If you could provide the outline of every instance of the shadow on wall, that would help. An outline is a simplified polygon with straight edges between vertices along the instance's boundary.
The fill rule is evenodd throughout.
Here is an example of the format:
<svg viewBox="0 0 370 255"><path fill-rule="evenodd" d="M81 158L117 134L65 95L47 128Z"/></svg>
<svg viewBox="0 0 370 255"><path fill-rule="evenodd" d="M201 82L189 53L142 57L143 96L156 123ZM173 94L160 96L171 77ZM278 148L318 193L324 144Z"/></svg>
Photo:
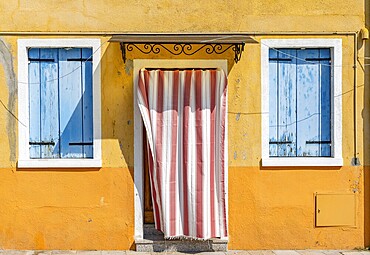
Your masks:
<svg viewBox="0 0 370 255"><path fill-rule="evenodd" d="M107 167L129 169L132 180L134 175L134 107L133 96L134 92L133 75L133 59L227 59L229 71L234 66L234 56L232 51L228 51L220 55L197 54L190 56L175 56L165 52L158 54L151 54L147 55L139 52L130 52L127 57L126 63L123 63L122 55L119 43L109 43L106 49L102 49L102 58L100 63L101 73L101 131L103 168ZM63 147L63 141L67 141L71 139L64 139L64 136L70 137L74 130L81 115L80 111L83 103L80 101L71 115L65 127L61 132L61 142L56 143L54 147ZM100 169L50 169L41 171L58 171L69 172L96 171ZM18 171L22 170L33 171L39 171L36 169L18 169ZM80 150L82 146L76 145L76 150ZM76 140L71 142L78 142L78 138Z"/></svg>
<svg viewBox="0 0 370 255"><path fill-rule="evenodd" d="M103 168L109 167L116 168L128 169L133 180L134 151L133 148L134 141L133 109L132 72L125 70L127 67L123 63L119 44L112 43L103 51L100 64L101 72L101 130L102 150ZM73 158L76 154L79 158L83 154L87 158L91 158L93 154L92 146L90 146L92 133L86 135L79 126L87 124L82 110L87 106L84 102L91 100L91 92L85 91L79 101L67 111L70 116L66 117L63 126L59 128L61 136L59 141L49 148L53 158L58 158L58 154L65 150L70 151L69 155L64 153L61 157ZM40 171L45 172L49 171L68 172L74 173L79 172L99 171L102 169L90 168L69 168L29 169L23 168L16 171L31 171L35 172ZM78 143L87 143L87 145L81 145ZM88 126L92 126L92 123L87 123ZM84 119L82 124L80 119Z"/></svg>
<svg viewBox="0 0 370 255"><path fill-rule="evenodd" d="M364 107L362 112L363 122L363 128L364 132L363 139L363 144L364 152L363 150L364 160L364 243L366 247L370 247L370 172L369 174L370 166L370 148L369 150L370 142L370 92L369 88L370 84L370 68L368 65L370 64L370 60L366 59L364 60L365 66L364 94ZM364 0L365 10L365 20L366 28L370 28L370 1ZM366 58L370 56L370 42L368 39L365 43L365 50L364 54Z"/></svg>
<svg viewBox="0 0 370 255"><path fill-rule="evenodd" d="M10 47L5 43L5 41L0 38L0 65L2 65L6 79L6 83L8 91L8 102L6 106L2 100L0 107L4 107L6 111L7 116L6 120L7 120L6 126L7 130L7 134L9 145L9 152L10 150L9 159L10 162L15 163L16 161L16 153L17 155L16 146L16 139L17 121L14 115L16 107L17 86L14 68L12 55ZM3 154L2 157L6 157Z"/></svg>
<svg viewBox="0 0 370 255"><path fill-rule="evenodd" d="M144 54L138 50L127 52L127 59L125 63L123 62L121 49L119 43L109 43L109 44L102 58L102 126L102 134L103 144L108 143L112 145L103 147L103 158L108 165L114 165L120 162L127 165L133 179L134 155L134 106L135 102L133 101L134 93L133 68L133 59L227 59L229 71L234 66L234 55L231 50L219 55L211 55L199 53L189 56L182 55L176 56L164 51L157 54ZM119 153L122 158L118 158L118 154L115 147L119 146Z"/></svg>
<svg viewBox="0 0 370 255"><path fill-rule="evenodd" d="M123 63L122 55L119 43L109 43L106 49L103 53L101 63L101 103L102 125L102 149L103 165L109 167L128 168L133 181L134 179L134 123L133 92L132 61L127 61Z"/></svg>

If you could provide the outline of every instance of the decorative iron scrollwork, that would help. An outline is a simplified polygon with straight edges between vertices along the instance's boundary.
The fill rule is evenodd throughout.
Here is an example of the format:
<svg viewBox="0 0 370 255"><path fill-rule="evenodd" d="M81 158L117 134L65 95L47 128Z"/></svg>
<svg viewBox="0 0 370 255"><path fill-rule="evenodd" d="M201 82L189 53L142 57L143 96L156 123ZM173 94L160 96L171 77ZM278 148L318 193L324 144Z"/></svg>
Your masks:
<svg viewBox="0 0 370 255"><path fill-rule="evenodd" d="M240 44L237 44L233 45L233 50L235 54L234 59L235 63L238 63L240 61L242 53L244 50L244 43Z"/></svg>
<svg viewBox="0 0 370 255"><path fill-rule="evenodd" d="M120 43L121 48L123 61L126 62L126 51L132 51L135 49L139 50L142 54L157 54L161 53L161 50L167 51L169 53L175 55L179 55L183 54L189 56L193 55L203 50L208 54L221 54L225 53L229 49L233 50L235 54L234 60L236 64L241 58L242 53L244 49L244 43L234 44L222 44L218 43L208 44L197 44L185 43L181 44L177 43L173 44L149 43Z"/></svg>

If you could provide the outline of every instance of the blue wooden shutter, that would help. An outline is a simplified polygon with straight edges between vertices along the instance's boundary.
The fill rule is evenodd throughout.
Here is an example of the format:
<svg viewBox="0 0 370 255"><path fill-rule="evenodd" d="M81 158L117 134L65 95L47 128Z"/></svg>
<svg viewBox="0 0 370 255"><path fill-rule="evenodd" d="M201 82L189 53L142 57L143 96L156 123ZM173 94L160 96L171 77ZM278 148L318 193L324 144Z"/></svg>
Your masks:
<svg viewBox="0 0 370 255"><path fill-rule="evenodd" d="M278 63L277 59L278 55L277 51L270 49L269 52L269 156L278 156L278 126L278 121L277 123L278 115L277 103L278 93L278 79L277 75L278 71Z"/></svg>
<svg viewBox="0 0 370 255"><path fill-rule="evenodd" d="M40 49L29 49L29 63L28 67L29 77L29 116L30 120L29 131L30 155L30 158L41 158L41 145L37 143L41 143L40 114L40 64L39 57Z"/></svg>
<svg viewBox="0 0 370 255"><path fill-rule="evenodd" d="M270 156L281 156L285 157L294 156L302 157L317 156L331 156L331 84L330 49L279 49L278 51L271 49L269 53L269 123Z"/></svg>
<svg viewBox="0 0 370 255"><path fill-rule="evenodd" d="M331 135L332 135L331 130L331 97L331 53L329 49L320 49L320 64L321 72L320 76L321 92L320 104L321 104L320 129L320 138L322 142L320 144L320 156L326 156L331 157L332 142Z"/></svg>
<svg viewBox="0 0 370 255"><path fill-rule="evenodd" d="M93 135L92 114L92 65L90 57L92 53L91 49L59 49L59 55L60 63L59 67L60 79L60 105L61 147L61 158L92 158L93 154L93 149L92 139Z"/></svg>
<svg viewBox="0 0 370 255"><path fill-rule="evenodd" d="M83 141L85 145L83 147L83 156L86 158L93 158L93 90L92 83L93 85L92 57L92 53L93 53L91 48L83 48L82 51L82 88L83 94L82 98L83 102L83 117L82 121L83 129Z"/></svg>
<svg viewBox="0 0 370 255"><path fill-rule="evenodd" d="M93 158L93 125L92 72L92 53L92 49L29 49L29 80L30 136L30 158Z"/></svg>
<svg viewBox="0 0 370 255"><path fill-rule="evenodd" d="M297 124L297 141L298 151L297 156L330 156L331 133L330 116L330 107L331 103L330 96L330 85L331 81L330 74L330 49L307 49L305 50L298 50L297 77L297 106L297 119L299 120Z"/></svg>
<svg viewBox="0 0 370 255"><path fill-rule="evenodd" d="M296 50L286 49L282 49L278 51L271 49L270 52L270 63L269 70L270 74L269 99L269 108L270 115L269 119L270 147L270 156L296 156Z"/></svg>
<svg viewBox="0 0 370 255"><path fill-rule="evenodd" d="M30 158L55 158L59 157L59 149L58 145L59 139L59 128L58 89L58 55L56 49L29 49L29 92L30 126Z"/></svg>

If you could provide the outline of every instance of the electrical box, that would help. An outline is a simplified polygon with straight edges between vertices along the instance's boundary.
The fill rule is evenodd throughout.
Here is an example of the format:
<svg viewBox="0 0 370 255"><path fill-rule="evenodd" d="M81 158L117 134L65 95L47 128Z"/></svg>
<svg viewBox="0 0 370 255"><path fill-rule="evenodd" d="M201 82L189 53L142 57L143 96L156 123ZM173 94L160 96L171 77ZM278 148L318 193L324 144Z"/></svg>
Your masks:
<svg viewBox="0 0 370 255"><path fill-rule="evenodd" d="M356 226L356 196L354 193L348 194L320 194L316 193L316 227L335 226Z"/></svg>

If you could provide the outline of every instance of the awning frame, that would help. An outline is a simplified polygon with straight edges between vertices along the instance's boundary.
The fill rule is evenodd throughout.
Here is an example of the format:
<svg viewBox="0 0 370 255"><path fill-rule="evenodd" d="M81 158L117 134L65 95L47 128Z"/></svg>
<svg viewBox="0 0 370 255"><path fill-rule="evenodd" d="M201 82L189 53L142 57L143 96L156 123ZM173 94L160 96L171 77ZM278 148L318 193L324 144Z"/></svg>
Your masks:
<svg viewBox="0 0 370 255"><path fill-rule="evenodd" d="M233 34L229 33L214 34L184 34L162 33L157 34L129 34L115 35L108 41L113 42L120 42L120 49L121 47L123 61L126 62L127 57L126 55L128 51L138 50L144 54L160 54L163 50L173 55L179 55L183 54L189 56L193 55L201 51L205 52L207 54L222 54L231 49L234 53L234 60L237 64L240 60L246 43L256 43L256 41L249 35L238 33Z"/></svg>

